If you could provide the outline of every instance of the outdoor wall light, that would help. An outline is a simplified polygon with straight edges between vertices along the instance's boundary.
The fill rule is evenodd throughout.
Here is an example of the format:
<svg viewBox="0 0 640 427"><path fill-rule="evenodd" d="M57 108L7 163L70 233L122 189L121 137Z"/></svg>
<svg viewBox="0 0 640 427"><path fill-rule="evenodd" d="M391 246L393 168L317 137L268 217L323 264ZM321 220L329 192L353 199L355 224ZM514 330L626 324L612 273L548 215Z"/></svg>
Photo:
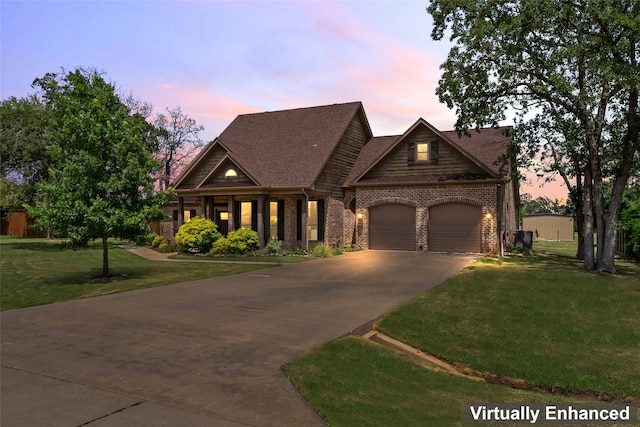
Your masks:
<svg viewBox="0 0 640 427"><path fill-rule="evenodd" d="M492 218L492 214L490 213L488 213L485 215L486 219L490 219Z"/></svg>
<svg viewBox="0 0 640 427"><path fill-rule="evenodd" d="M358 213L357 215L357 219L360 220L362 220L364 216L362 213Z"/></svg>

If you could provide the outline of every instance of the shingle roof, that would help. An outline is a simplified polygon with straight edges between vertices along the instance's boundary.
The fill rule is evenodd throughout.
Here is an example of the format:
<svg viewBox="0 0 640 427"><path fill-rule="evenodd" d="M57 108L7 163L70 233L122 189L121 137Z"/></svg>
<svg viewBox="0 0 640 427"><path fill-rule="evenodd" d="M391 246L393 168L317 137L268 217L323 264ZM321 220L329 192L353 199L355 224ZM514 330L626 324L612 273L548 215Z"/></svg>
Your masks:
<svg viewBox="0 0 640 427"><path fill-rule="evenodd" d="M440 133L446 136L465 150L470 154L489 168L499 176L503 177L509 172L504 159L507 155L508 149L513 131L513 126L506 126L495 128L483 128L477 131L472 129L468 131L469 135L460 135L455 131L445 131Z"/></svg>
<svg viewBox="0 0 640 427"><path fill-rule="evenodd" d="M361 102L348 103L270 112L240 115L228 126L218 138L229 151L229 156L246 170L262 186L291 187L307 188L312 186L350 123L357 113L361 113L365 128L369 131Z"/></svg>
<svg viewBox="0 0 640 427"><path fill-rule="evenodd" d="M496 128L485 128L469 131L469 135L460 135L455 131L444 131L440 133L456 144L470 155L499 176L504 177L509 173L504 161L511 138L513 128L509 126ZM351 185L366 170L373 166L387 150L397 143L403 135L374 137L364 146L351 172L345 181L345 185ZM373 179L368 179L366 183L384 183L421 181L422 182L439 182L447 180L472 179L472 177L443 175L421 176L393 178L389 177Z"/></svg>
<svg viewBox="0 0 640 427"><path fill-rule="evenodd" d="M349 175L345 181L345 185L349 185L351 183L366 169L375 161L402 136L396 135L394 136L372 137L364 146Z"/></svg>

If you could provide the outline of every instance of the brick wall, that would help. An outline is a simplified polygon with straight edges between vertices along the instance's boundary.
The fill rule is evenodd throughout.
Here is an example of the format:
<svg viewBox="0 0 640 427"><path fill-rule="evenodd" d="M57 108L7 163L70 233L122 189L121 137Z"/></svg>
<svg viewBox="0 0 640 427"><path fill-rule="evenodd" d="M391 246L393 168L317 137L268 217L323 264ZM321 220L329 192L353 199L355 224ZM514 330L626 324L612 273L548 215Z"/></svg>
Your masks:
<svg viewBox="0 0 640 427"><path fill-rule="evenodd" d="M499 249L497 209L498 197L496 184L466 184L464 185L439 185L400 187L361 187L357 189L356 200L356 214L362 214L362 225L358 224L357 246L368 249L368 209L377 205L389 203L399 203L416 207L416 245L423 250L428 250L428 235L429 207L445 203L465 203L482 207L482 253L498 253Z"/></svg>

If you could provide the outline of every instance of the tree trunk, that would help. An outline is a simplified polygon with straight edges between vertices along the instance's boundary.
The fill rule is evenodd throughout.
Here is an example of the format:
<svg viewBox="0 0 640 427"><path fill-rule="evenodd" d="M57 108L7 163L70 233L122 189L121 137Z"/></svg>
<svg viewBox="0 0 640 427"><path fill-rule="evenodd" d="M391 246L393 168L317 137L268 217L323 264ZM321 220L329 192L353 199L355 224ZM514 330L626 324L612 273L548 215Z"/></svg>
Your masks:
<svg viewBox="0 0 640 427"><path fill-rule="evenodd" d="M109 271L108 252L108 248L107 237L103 236L102 240L103 252L103 262L102 275L105 279L109 277Z"/></svg>
<svg viewBox="0 0 640 427"><path fill-rule="evenodd" d="M592 191L591 184L592 186L590 166L586 167L585 173L583 194L584 206L584 231L583 235L584 241L584 265L585 269L591 270L595 269L593 242L594 233L593 226L593 210Z"/></svg>
<svg viewBox="0 0 640 427"><path fill-rule="evenodd" d="M628 103L628 110L626 119L627 125L627 129L623 140L622 153L619 167L616 174L608 209L604 217L605 235L603 241L602 256L599 255L598 269L610 273L615 273L615 257L617 226L622 203L623 195L628 181L640 138L640 117L638 114L638 103L639 95L638 90L631 90L629 94Z"/></svg>
<svg viewBox="0 0 640 427"><path fill-rule="evenodd" d="M603 242L602 254L598 253L599 257L598 266L598 270L610 273L615 273L615 253L616 245L617 225L617 221L612 218L607 218L605 225L605 234Z"/></svg>
<svg viewBox="0 0 640 427"><path fill-rule="evenodd" d="M578 237L578 246L576 256L577 260L578 259L584 260L584 221L583 198L583 193L582 178L581 174L577 174L576 178L576 182L575 193L572 195L574 200L574 204L576 212L576 226Z"/></svg>

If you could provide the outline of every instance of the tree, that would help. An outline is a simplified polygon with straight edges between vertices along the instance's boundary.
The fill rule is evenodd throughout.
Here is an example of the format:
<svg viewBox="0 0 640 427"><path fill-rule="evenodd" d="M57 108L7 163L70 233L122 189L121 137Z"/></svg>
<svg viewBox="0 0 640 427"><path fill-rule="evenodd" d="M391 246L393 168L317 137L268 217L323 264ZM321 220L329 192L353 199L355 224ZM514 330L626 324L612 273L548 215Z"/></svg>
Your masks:
<svg viewBox="0 0 640 427"><path fill-rule="evenodd" d="M172 109L166 109L168 115L160 113L155 120L154 123L158 131L159 147L157 154L162 163L162 169L159 178L160 188L164 190L168 189L176 174L181 168L185 166L197 150L203 146L203 141L199 139L198 134L204 129L203 126L197 124L195 120L190 118L179 107Z"/></svg>
<svg viewBox="0 0 640 427"><path fill-rule="evenodd" d="M576 157L575 172L582 175L584 258L585 268L613 272L616 230L623 193L639 147L640 119L638 104L639 76L637 58L640 51L640 2L612 0L479 0L434 0L427 9L434 18L433 39L441 39L447 29L456 43L442 67L444 71L437 91L440 99L457 109L458 118L456 126L459 130L490 124L495 125L505 118L505 110L513 108L523 121L531 115L554 122L558 129L569 122L574 124L567 144L553 145L554 151ZM605 205L603 183L607 179L613 182L613 191L609 204ZM597 229L598 242L597 263L593 250L594 225ZM623 126L623 132L615 132L616 124ZM578 171L580 164L584 164L584 171Z"/></svg>
<svg viewBox="0 0 640 427"><path fill-rule="evenodd" d="M5 207L20 208L24 203L35 204L36 184L47 179L51 160L47 152L49 142L50 114L46 107L34 94L25 98L18 98L12 97L2 101L0 105L0 173L2 181L2 199L0 203Z"/></svg>
<svg viewBox="0 0 640 427"><path fill-rule="evenodd" d="M528 193L521 194L521 210L524 215L543 214L568 215L568 206L561 204L558 199L553 200L545 196L540 196L535 199Z"/></svg>
<svg viewBox="0 0 640 427"><path fill-rule="evenodd" d="M625 244L623 249L625 256L640 260L640 186L636 183L633 187L629 186L625 192L620 223L621 229L625 234Z"/></svg>
<svg viewBox="0 0 640 427"><path fill-rule="evenodd" d="M36 226L69 236L74 246L85 246L90 240L101 239L103 250L102 276L109 277L108 249L107 238L112 237L131 239L146 233L148 222L162 216L161 206L164 202L164 194L155 194L152 175L160 166L153 156L156 147L148 136L153 130L141 115L132 113L116 94L114 85L106 81L99 72L79 69L72 72L56 74L50 73L34 81L34 87L41 89L43 101L51 111L52 123L50 137L51 143L48 152L53 162L48 179L36 186L41 203L28 207L29 214L36 218Z"/></svg>

